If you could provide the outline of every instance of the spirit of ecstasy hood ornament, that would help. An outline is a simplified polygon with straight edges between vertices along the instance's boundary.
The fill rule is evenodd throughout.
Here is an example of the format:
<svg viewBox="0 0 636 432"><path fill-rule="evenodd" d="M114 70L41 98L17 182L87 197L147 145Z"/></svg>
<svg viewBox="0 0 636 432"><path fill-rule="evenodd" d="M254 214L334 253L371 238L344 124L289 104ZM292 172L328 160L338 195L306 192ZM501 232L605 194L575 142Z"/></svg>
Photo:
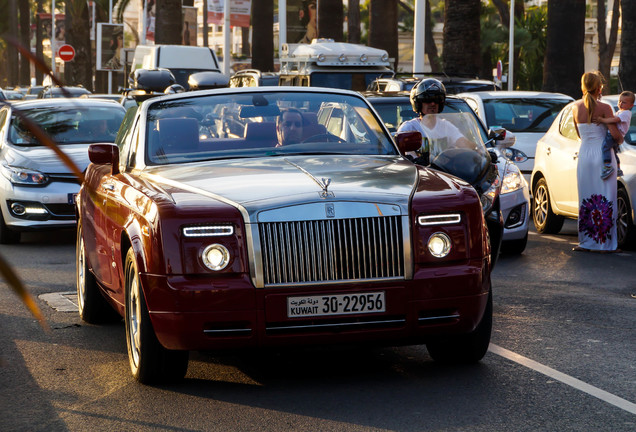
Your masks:
<svg viewBox="0 0 636 432"><path fill-rule="evenodd" d="M319 194L321 198L335 197L333 192L328 191L328 188L331 182L331 178L323 178L319 180L313 175L305 169L297 164L285 158L284 161L295 167L304 173L308 176L317 184L323 189Z"/></svg>

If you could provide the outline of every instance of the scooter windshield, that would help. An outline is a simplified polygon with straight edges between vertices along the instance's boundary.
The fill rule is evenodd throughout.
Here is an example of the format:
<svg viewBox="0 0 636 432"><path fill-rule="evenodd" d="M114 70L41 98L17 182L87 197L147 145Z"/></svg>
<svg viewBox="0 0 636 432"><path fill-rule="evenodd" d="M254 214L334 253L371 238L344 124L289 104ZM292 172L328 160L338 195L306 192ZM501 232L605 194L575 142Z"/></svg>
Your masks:
<svg viewBox="0 0 636 432"><path fill-rule="evenodd" d="M477 183L486 173L490 164L491 160L485 145L482 140L478 125L474 117L468 113L443 113L439 114L428 114L422 119L423 141L421 152L428 152L431 166L456 176L472 184Z"/></svg>

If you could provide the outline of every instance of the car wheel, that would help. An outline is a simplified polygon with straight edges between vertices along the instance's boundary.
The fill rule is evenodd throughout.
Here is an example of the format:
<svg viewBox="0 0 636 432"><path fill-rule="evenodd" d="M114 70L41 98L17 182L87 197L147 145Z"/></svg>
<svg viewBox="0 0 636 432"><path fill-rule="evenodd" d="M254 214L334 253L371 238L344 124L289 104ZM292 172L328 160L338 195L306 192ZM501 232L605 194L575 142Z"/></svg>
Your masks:
<svg viewBox="0 0 636 432"><path fill-rule="evenodd" d="M5 223L1 210L0 212L0 244L16 244L20 242L21 236L21 232L17 231L10 230Z"/></svg>
<svg viewBox="0 0 636 432"><path fill-rule="evenodd" d="M97 324L120 321L121 317L108 303L101 293L94 275L90 272L87 260L84 241L80 224L78 224L76 247L76 283L79 314L83 321L93 324Z"/></svg>
<svg viewBox="0 0 636 432"><path fill-rule="evenodd" d="M632 211L628 194L626 190L620 187L617 192L617 235L618 247L622 249L627 249L633 246L636 235L636 230L634 226L631 214Z"/></svg>
<svg viewBox="0 0 636 432"><path fill-rule="evenodd" d="M131 247L126 255L125 270L125 328L128 356L132 373L135 379L144 384L155 384L173 382L182 379L187 372L189 351L177 351L165 349L158 340L153 329L141 284L134 251Z"/></svg>
<svg viewBox="0 0 636 432"><path fill-rule="evenodd" d="M492 293L489 293L486 307L482 319L474 331L467 335L458 336L435 340L427 343L427 349L431 357L437 362L450 363L459 363L466 364L475 363L481 360L487 352L491 337L493 308L492 301Z"/></svg>
<svg viewBox="0 0 636 432"><path fill-rule="evenodd" d="M543 177L537 183L534 189L533 194L532 214L535 227L537 232L545 234L557 234L561 229L564 222L564 217L554 214L551 208L549 191L548 188L547 183Z"/></svg>
<svg viewBox="0 0 636 432"><path fill-rule="evenodd" d="M507 254L514 255L519 255L525 250L527 243L528 237L528 233L521 239L505 241L502 245L502 251Z"/></svg>

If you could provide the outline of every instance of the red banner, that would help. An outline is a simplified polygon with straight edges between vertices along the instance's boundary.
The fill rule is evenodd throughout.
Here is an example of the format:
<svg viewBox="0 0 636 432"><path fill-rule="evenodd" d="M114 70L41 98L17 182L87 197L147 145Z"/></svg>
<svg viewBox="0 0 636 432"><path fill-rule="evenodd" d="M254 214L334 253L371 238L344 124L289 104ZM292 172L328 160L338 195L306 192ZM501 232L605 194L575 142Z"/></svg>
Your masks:
<svg viewBox="0 0 636 432"><path fill-rule="evenodd" d="M230 25L236 27L250 27L251 0L230 0ZM224 17L224 8L225 0L208 0L208 23L219 25L223 25Z"/></svg>

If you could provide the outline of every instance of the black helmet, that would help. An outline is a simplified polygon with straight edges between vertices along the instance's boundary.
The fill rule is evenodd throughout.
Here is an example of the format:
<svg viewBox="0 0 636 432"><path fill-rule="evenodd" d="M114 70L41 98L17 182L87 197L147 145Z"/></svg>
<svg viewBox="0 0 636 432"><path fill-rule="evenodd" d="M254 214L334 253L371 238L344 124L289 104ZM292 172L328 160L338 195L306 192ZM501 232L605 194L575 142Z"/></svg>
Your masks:
<svg viewBox="0 0 636 432"><path fill-rule="evenodd" d="M410 95L410 100L414 111L418 114L420 114L422 109L422 103L436 102L439 106L438 112L442 112L444 106L446 95L446 90L443 84L439 80L432 78L426 78L421 81L415 86L412 89Z"/></svg>
<svg viewBox="0 0 636 432"><path fill-rule="evenodd" d="M164 93L169 94L173 94L185 92L185 88L182 85L178 84L173 84L169 86L164 90Z"/></svg>

